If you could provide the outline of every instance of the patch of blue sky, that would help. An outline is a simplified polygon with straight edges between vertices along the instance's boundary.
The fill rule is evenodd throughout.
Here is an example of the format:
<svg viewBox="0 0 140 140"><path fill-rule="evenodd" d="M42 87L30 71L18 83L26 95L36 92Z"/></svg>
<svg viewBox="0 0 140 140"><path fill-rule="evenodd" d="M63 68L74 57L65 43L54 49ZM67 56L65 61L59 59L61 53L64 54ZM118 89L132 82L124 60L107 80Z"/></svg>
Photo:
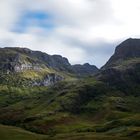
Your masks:
<svg viewBox="0 0 140 140"><path fill-rule="evenodd" d="M23 14L18 20L12 29L13 33L14 32L22 33L27 31L26 30L32 27L36 27L43 28L43 29L48 31L49 30L53 30L51 29L55 28L55 26L53 22L53 16L45 12L41 11L28 11L24 13Z"/></svg>

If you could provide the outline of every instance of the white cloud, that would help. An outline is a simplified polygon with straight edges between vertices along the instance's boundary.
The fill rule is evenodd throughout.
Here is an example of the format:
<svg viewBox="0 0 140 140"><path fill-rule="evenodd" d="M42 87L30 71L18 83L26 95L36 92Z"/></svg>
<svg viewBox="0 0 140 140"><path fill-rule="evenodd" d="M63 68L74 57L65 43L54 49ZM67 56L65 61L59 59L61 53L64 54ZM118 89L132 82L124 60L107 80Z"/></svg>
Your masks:
<svg viewBox="0 0 140 140"><path fill-rule="evenodd" d="M71 63L83 63L87 61L100 66L104 64L113 52L114 47L115 49L116 42L121 41L129 37L140 37L140 27L139 29L140 21L139 17L140 13L140 0L27 0L22 1L16 0L0 0L0 46L15 46L28 47L32 49L44 51L51 54L60 54L68 58ZM16 24L23 14L31 11L40 11L45 12L49 14L53 17L53 21L55 28L50 31L36 25L32 27L30 22L30 26L24 33L20 33L12 32L11 29L16 26ZM114 45L108 45L114 43Z"/></svg>

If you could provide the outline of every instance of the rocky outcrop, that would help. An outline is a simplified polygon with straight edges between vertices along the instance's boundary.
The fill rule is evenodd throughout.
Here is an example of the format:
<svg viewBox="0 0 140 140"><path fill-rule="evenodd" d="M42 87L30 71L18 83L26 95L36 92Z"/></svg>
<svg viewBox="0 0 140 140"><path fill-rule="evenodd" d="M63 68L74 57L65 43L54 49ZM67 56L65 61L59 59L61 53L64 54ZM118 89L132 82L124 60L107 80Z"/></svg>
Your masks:
<svg viewBox="0 0 140 140"><path fill-rule="evenodd" d="M40 81L34 81L32 84L32 86L49 86L54 84L60 81L64 80L64 77L63 77L59 75L57 75L53 73L49 74L48 74L44 77L45 78Z"/></svg>
<svg viewBox="0 0 140 140"><path fill-rule="evenodd" d="M31 70L40 71L42 68L40 66L36 64L37 65L22 63L24 64L17 64L14 66L13 67L14 72L21 72L27 70Z"/></svg>

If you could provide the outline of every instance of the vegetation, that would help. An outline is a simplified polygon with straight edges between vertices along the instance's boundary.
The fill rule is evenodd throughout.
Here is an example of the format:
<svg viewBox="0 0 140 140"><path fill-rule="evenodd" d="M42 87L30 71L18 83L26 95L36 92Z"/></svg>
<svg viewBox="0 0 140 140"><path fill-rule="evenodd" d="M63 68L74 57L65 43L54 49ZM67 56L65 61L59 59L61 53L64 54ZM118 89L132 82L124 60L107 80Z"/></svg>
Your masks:
<svg viewBox="0 0 140 140"><path fill-rule="evenodd" d="M45 140L45 139L47 140L47 136L37 134L29 132L30 131L26 131L20 128L9 126L0 125L0 138L3 140L12 140L10 139L15 140Z"/></svg>
<svg viewBox="0 0 140 140"><path fill-rule="evenodd" d="M94 138L98 140L103 139L115 139L119 140L124 139L132 139L139 139L140 135L140 111L139 107L140 103L140 99L139 96L126 95L122 92L107 86L104 82L97 81L93 78L87 78L83 80L66 81L60 82L53 86L47 87L15 87L4 85L0 85L0 122L1 124L18 126L22 128L36 133L43 134L49 139L65 139L69 138L70 140L84 138L89 140Z"/></svg>
<svg viewBox="0 0 140 140"><path fill-rule="evenodd" d="M59 140L103 140L140 140L140 108L139 110L140 102L140 71L139 46L133 44L128 42L129 45L124 46L125 50L121 50L120 45L117 49L117 53L115 53L103 68L94 76L75 77L75 73L71 73L71 66L66 58L57 55L51 56L41 52L37 52L26 49L16 48L12 49L8 48L1 49L0 54L0 129L0 139L7 140ZM53 84L47 87L39 85L40 86L36 86L32 83L44 81L46 76L48 81L54 80ZM63 79L58 82L55 78L59 75ZM20 65L20 71L13 70ZM22 64L27 68L22 70ZM48 73L51 78L47 77ZM31 65L32 69L28 69ZM37 70L33 68L36 66ZM136 49L131 49L132 47Z"/></svg>

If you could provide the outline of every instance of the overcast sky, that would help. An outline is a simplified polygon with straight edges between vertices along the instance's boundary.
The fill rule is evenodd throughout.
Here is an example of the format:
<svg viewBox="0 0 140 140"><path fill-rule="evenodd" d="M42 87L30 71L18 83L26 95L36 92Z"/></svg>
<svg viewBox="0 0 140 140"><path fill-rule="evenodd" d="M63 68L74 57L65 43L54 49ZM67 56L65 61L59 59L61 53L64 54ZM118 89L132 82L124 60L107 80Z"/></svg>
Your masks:
<svg viewBox="0 0 140 140"><path fill-rule="evenodd" d="M103 65L113 53L116 45L122 41L128 38L140 37L140 0L0 0L0 47L13 47L11 46L20 47L26 47L34 50L38 50L43 51L49 54L59 54L63 56L67 57L72 64L90 62L88 63L94 64L99 67Z"/></svg>

